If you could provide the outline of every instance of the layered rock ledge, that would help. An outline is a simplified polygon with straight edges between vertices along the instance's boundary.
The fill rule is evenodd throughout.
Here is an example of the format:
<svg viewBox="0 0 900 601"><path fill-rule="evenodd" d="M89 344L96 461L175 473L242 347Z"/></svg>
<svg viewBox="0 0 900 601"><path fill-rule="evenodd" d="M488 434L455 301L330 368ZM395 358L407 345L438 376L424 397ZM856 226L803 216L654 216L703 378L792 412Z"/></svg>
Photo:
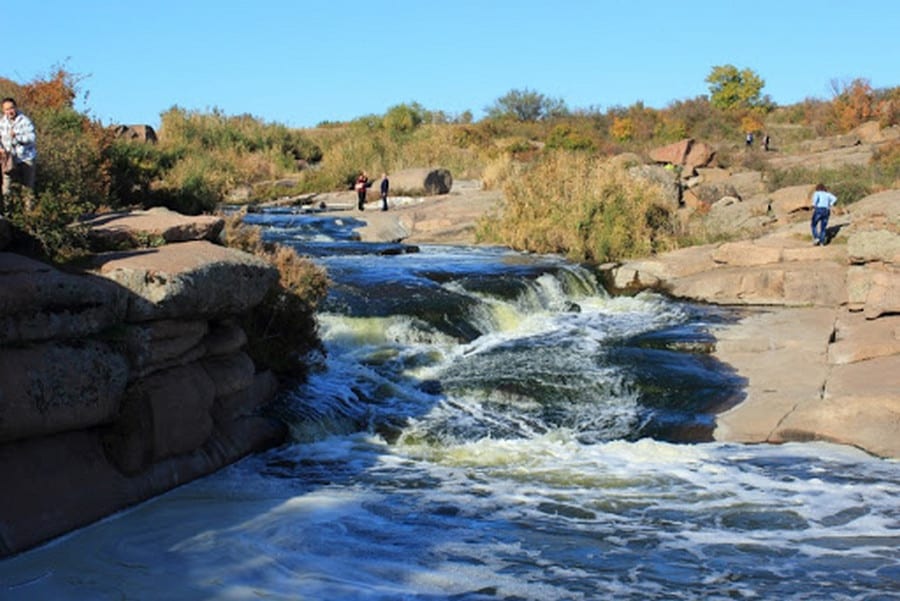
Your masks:
<svg viewBox="0 0 900 601"><path fill-rule="evenodd" d="M259 414L256 410L274 397L279 383L271 372L259 370L244 350L247 340L238 318L258 304L278 276L274 267L249 254L217 245L208 239L223 226L219 218L194 219L158 212L136 215L131 223L125 215L104 216L100 230L113 228L116 239L157 239L181 243L98 254L88 270L73 274L0 248L0 482L6 494L0 495L0 557L19 552L218 469L250 453L280 443L286 434L282 424Z"/></svg>

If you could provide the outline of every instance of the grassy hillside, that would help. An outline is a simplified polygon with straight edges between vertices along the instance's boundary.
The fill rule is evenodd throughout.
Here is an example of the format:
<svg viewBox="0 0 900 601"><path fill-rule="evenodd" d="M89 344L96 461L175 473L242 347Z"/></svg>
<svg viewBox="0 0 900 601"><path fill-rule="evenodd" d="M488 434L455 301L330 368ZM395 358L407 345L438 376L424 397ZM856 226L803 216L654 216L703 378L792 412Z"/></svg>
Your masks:
<svg viewBox="0 0 900 601"><path fill-rule="evenodd" d="M529 240L541 240L533 249L555 250L594 260L645 253L685 243L689 239L653 199L656 192L636 186L602 166L605 159L629 151L645 157L648 149L690 137L714 146L719 162L734 168L766 168L757 153L744 152L744 133L769 134L780 153L796 152L816 137L843 134L872 119L886 126L897 125L900 114L900 88L874 90L862 79L838 89L830 100L810 99L792 106L777 106L761 95L761 79L727 66L714 68L708 80L711 95L674 101L662 110L640 104L601 111L573 109L535 92L514 90L497 101L485 118L474 123L468 113L455 117L411 103L392 107L382 115L366 115L346 123L323 123L314 128L293 129L248 115L230 116L215 110L203 113L174 107L162 114L157 144L117 140L110 130L72 108L80 79L62 70L24 85L0 78L0 95L13 95L38 128L40 157L35 211L25 212L14 194L6 200L5 215L31 232L49 255L66 253L80 244L77 228L64 227L82 213L125 207L167 206L185 213L211 212L236 189L250 190L249 202L302 193L348 189L360 170L376 173L416 166L439 166L449 169L456 179L481 179L485 186L504 190L511 204L503 220L489 233L494 240L528 248ZM835 174L802 172L767 174L767 181L783 184L838 179L853 196L898 185L898 149L888 148L869 167ZM614 200L597 198L597 192L614 188ZM562 207L572 215L552 215Z"/></svg>

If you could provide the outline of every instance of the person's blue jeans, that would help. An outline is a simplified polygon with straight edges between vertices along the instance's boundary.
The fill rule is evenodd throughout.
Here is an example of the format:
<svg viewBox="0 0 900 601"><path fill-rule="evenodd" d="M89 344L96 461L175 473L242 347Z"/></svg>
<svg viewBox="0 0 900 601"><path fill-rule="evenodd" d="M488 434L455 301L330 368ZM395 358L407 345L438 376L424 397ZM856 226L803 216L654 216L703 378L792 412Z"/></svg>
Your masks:
<svg viewBox="0 0 900 601"><path fill-rule="evenodd" d="M823 245L826 243L826 235L828 223L830 215L830 209L823 207L814 207L811 223L812 236L814 240Z"/></svg>

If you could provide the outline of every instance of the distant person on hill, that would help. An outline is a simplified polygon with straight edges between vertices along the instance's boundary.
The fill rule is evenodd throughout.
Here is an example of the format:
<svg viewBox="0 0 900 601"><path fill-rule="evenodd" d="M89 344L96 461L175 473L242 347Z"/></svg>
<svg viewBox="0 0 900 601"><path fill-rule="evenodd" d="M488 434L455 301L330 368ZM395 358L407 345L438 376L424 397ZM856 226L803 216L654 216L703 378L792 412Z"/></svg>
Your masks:
<svg viewBox="0 0 900 601"><path fill-rule="evenodd" d="M764 151L769 151L770 137L768 134L764 134L762 142L762 146Z"/></svg>
<svg viewBox="0 0 900 601"><path fill-rule="evenodd" d="M813 212L811 220L811 227L813 239L815 245L825 245L827 242L827 229L831 208L837 201L836 196L828 191L823 183L817 185L812 197L812 202Z"/></svg>
<svg viewBox="0 0 900 601"><path fill-rule="evenodd" d="M752 147L753 141L753 136L752 132L748 132L746 135L746 144L747 148L748 148Z"/></svg>
<svg viewBox="0 0 900 601"><path fill-rule="evenodd" d="M387 200L389 188L389 180L386 172L382 174L382 179L380 185L380 193L382 205L381 211L388 211L388 205Z"/></svg>
<svg viewBox="0 0 900 601"><path fill-rule="evenodd" d="M358 197L358 210L362 211L364 208L367 193L367 189L370 185L366 171L362 171L357 178L355 187Z"/></svg>
<svg viewBox="0 0 900 601"><path fill-rule="evenodd" d="M13 98L8 97L0 101L3 115L0 119L0 161L3 165L2 182L2 193L4 197L8 196L12 182L18 183L26 187L33 193L35 183L36 141L36 135L34 126L30 119L18 110L16 102ZM26 199L26 208L31 209L31 198L29 195Z"/></svg>

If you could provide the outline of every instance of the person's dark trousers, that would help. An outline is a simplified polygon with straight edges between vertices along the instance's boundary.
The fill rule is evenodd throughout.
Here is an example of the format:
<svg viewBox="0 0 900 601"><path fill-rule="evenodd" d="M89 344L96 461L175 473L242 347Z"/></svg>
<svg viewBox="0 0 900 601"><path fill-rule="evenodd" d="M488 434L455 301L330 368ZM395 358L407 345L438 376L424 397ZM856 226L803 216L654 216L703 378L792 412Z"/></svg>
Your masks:
<svg viewBox="0 0 900 601"><path fill-rule="evenodd" d="M830 209L822 207L814 207L811 223L812 234L814 241L818 244L824 245L826 242L826 237L827 227L830 215Z"/></svg>

